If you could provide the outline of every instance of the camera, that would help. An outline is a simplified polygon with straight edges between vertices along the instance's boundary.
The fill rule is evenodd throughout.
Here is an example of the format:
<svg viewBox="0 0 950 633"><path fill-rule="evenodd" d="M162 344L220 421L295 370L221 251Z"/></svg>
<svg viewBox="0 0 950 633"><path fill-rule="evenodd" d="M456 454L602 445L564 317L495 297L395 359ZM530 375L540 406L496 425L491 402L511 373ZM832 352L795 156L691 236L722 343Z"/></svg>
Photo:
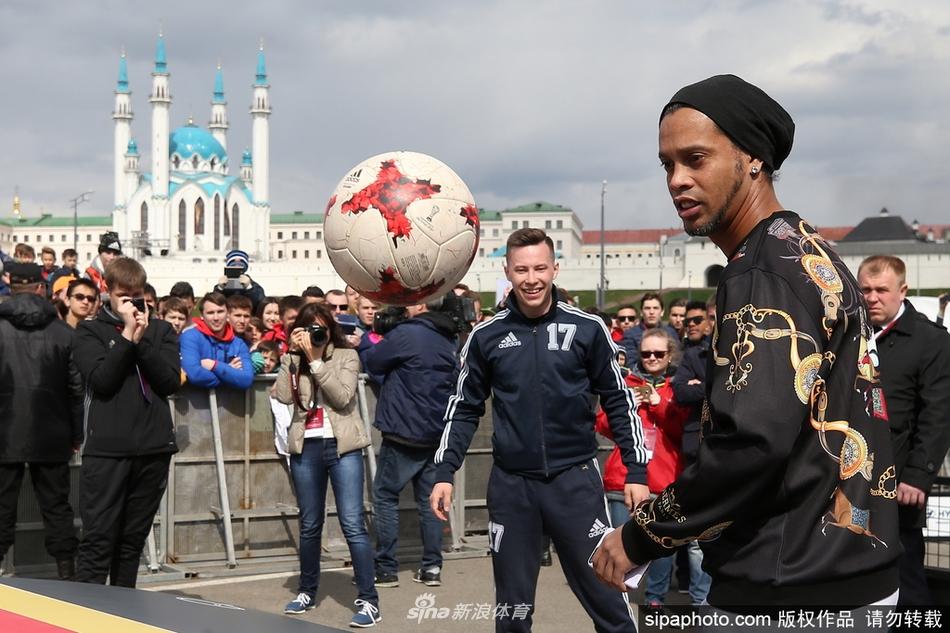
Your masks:
<svg viewBox="0 0 950 633"><path fill-rule="evenodd" d="M405 307L397 306L391 306L376 312L373 324L373 331L380 336L384 336L400 323L405 322L408 318L408 313Z"/></svg>
<svg viewBox="0 0 950 633"><path fill-rule="evenodd" d="M130 300L132 304L139 312L144 313L146 312L146 303L144 297L140 298L134 298Z"/></svg>
<svg viewBox="0 0 950 633"><path fill-rule="evenodd" d="M232 292L245 290L245 285L241 282L240 278L244 273L244 269L239 266L225 266L224 270L224 274L226 281L221 288L223 292L232 291Z"/></svg>
<svg viewBox="0 0 950 633"><path fill-rule="evenodd" d="M325 344L328 340L329 335L327 329L321 325L313 324L305 328L309 334L311 343L315 347L319 347Z"/></svg>
<svg viewBox="0 0 950 633"><path fill-rule="evenodd" d="M469 298L457 296L452 290L442 297L441 305L436 310L450 316L458 334L468 333L472 328L471 323L477 320L478 316L475 307L475 301Z"/></svg>

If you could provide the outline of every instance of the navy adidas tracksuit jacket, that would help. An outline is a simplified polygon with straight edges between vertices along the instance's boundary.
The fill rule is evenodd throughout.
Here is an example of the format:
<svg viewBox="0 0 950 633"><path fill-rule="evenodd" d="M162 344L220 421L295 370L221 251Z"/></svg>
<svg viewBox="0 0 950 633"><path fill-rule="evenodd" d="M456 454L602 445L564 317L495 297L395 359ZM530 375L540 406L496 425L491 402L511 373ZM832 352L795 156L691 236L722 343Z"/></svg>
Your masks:
<svg viewBox="0 0 950 633"><path fill-rule="evenodd" d="M488 397L492 396L494 425L493 444L494 466L488 480L486 496L489 513L489 533L497 605L531 605L524 617L498 617L495 622L496 633L523 633L531 631L543 533L551 536L568 583L599 633L633 633L635 629L624 595L598 581L586 561L610 524L596 457L594 395L599 395L628 471L628 483L646 483L646 459L640 423L616 361L617 350L602 319L557 301L543 317L528 320L520 311L512 293L507 308L472 331L462 352L462 362L457 387L446 408L446 426L435 458L438 482L451 482L468 449Z"/></svg>
<svg viewBox="0 0 950 633"><path fill-rule="evenodd" d="M506 471L534 478L547 478L596 456L594 394L598 395L628 470L627 483L646 483L646 455L640 422L636 414L631 392L626 389L616 359L617 350L602 319L558 301L547 314L537 319L526 319L518 309L513 293L508 299L508 307L472 331L462 352L460 373L455 394L450 398L445 417L446 425L435 460L438 467L437 482L451 482L468 449L489 395L493 396L493 456L496 465Z"/></svg>

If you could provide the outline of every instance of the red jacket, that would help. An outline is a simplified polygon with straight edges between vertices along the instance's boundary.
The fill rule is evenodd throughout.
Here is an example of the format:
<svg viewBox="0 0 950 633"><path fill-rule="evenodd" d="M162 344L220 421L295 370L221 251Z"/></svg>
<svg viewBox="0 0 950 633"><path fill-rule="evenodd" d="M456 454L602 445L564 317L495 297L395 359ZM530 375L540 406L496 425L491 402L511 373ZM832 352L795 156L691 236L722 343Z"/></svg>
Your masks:
<svg viewBox="0 0 950 633"><path fill-rule="evenodd" d="M681 449L682 430L690 408L679 405L675 402L669 376L656 389L662 401L654 407L647 402L642 403L637 410L644 428L645 436L649 445L648 434L655 428L655 440L653 448L653 455L647 465L647 483L651 493L658 494L674 481L684 467ZM626 477L626 468L622 462L618 448L615 446L604 465L604 491L623 491ZM606 415L598 409L595 430L603 436L612 439ZM626 377L627 386L634 387L643 385L647 382L638 376L631 374Z"/></svg>
<svg viewBox="0 0 950 633"><path fill-rule="evenodd" d="M274 341L278 343L280 356L287 353L289 348L288 340L288 336L283 327L283 323L277 322L272 329L266 332L262 335L261 340Z"/></svg>

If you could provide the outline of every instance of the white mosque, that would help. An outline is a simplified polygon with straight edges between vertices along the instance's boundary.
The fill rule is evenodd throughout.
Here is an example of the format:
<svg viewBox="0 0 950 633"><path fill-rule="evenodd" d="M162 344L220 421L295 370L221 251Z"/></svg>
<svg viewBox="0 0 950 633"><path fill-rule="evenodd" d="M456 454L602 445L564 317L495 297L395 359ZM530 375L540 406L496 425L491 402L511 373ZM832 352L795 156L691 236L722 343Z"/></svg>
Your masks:
<svg viewBox="0 0 950 633"><path fill-rule="evenodd" d="M232 248L241 248L251 253L254 261L268 261L267 238L271 212L269 197L269 116L271 112L263 44L258 52L250 113L252 120L252 151L244 150L238 175L231 175L227 145L228 116L220 64L216 73L208 129L196 126L192 120L170 132L171 91L164 37L159 35L152 75L151 108L151 173L141 171L138 145L132 135L133 114L125 53L120 57L118 81L115 93L114 182L115 197L111 223L126 246L141 254L192 260L221 254Z"/></svg>

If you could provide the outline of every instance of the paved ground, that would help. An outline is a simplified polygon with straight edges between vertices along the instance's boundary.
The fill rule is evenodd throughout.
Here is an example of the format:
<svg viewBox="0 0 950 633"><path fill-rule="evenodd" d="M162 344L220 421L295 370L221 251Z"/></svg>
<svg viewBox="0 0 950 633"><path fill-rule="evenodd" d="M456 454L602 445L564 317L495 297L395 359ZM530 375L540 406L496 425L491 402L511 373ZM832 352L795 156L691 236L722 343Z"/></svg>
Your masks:
<svg viewBox="0 0 950 633"><path fill-rule="evenodd" d="M493 586L490 557L446 560L442 586L430 588L412 581L412 569L407 567L400 570L400 587L379 589L383 619L378 628L383 631L423 633L432 632L493 631L491 620L477 618L477 604L493 604ZM170 585L148 584L148 589L162 591L276 613L295 595L297 574L284 572L259 579L252 577L207 578L178 582ZM554 566L540 569L534 630L546 633L573 633L592 630L591 622L567 586L555 555ZM287 616L345 629L352 614L352 602L356 596L355 588L351 583L352 572L349 568L323 572L316 608L302 616ZM682 603L684 596L671 592L670 602ZM642 590L639 595L630 595L634 603L642 602ZM417 606L434 607L430 611L412 610ZM464 605L472 605L467 611Z"/></svg>

